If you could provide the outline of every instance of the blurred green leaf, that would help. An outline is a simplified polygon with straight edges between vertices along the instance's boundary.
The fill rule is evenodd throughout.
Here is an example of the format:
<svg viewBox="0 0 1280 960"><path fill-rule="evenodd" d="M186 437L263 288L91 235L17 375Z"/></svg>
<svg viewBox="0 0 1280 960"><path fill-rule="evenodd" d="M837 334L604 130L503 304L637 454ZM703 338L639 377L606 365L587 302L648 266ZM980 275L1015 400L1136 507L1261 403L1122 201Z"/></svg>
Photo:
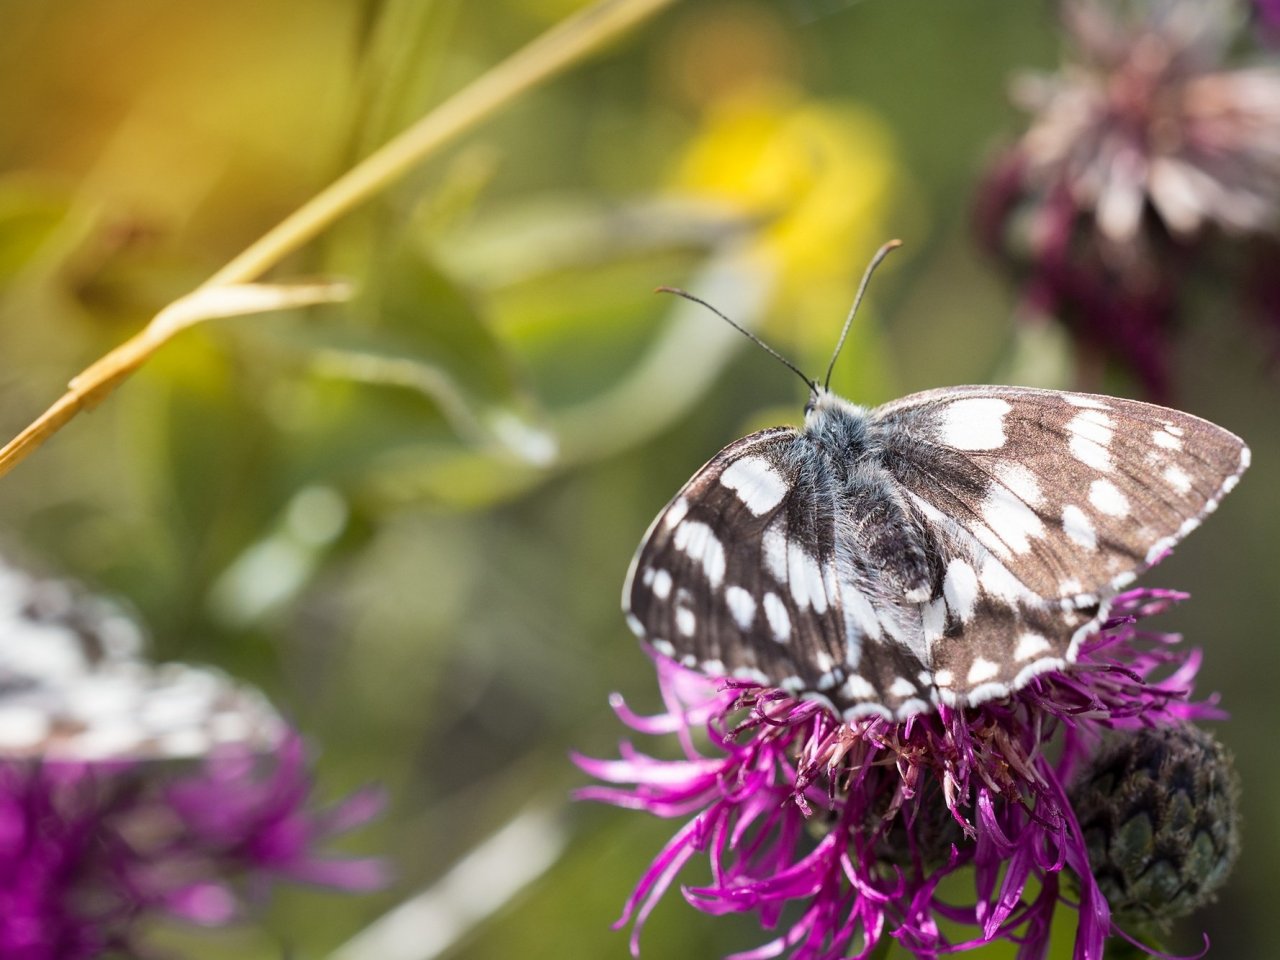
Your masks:
<svg viewBox="0 0 1280 960"><path fill-rule="evenodd" d="M416 248L407 244L384 259L369 284L377 295L356 306L364 321L356 336L365 346L336 344L317 353L317 372L370 384L415 391L432 400L461 436L480 446L489 446L535 465L546 465L555 457L556 442L542 424L542 416L514 358L489 325L474 299Z"/></svg>
<svg viewBox="0 0 1280 960"><path fill-rule="evenodd" d="M0 182L0 290L7 288L20 273L32 263L55 235L72 208L70 198L54 190L37 185L24 178L11 178Z"/></svg>
<svg viewBox="0 0 1280 960"><path fill-rule="evenodd" d="M381 0L373 8L358 50L359 62L356 80L359 92L355 100L353 118L353 159L367 155L420 116L430 97L446 58L443 53L452 36L459 0Z"/></svg>

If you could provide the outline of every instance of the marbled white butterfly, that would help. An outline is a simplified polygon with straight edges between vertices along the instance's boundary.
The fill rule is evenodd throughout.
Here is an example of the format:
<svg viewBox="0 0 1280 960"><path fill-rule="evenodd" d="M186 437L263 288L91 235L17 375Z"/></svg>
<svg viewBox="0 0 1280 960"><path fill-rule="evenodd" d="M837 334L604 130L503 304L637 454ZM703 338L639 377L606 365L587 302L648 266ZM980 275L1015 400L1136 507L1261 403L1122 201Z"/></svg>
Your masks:
<svg viewBox="0 0 1280 960"><path fill-rule="evenodd" d="M144 760L202 756L223 744L241 744L256 750L271 750L285 736L285 724L263 695L254 688L237 683L216 669L175 663L155 665L142 658L143 635L135 623L115 605L61 581L37 579L0 561L0 759L33 758L56 761Z"/></svg>
<svg viewBox="0 0 1280 960"><path fill-rule="evenodd" d="M736 440L703 466L658 515L640 545L624 585L623 604L631 629L657 652L712 675L736 677L825 702L849 719L872 714L901 718L941 705L964 706L1006 695L1039 674L1072 664L1081 641L1107 619L1111 599L1204 520L1238 481L1249 462L1249 450L1236 435L1195 416L1142 402L1044 389L1003 386L960 386L926 391L871 409L856 406L806 378L811 391L802 429L776 427Z"/></svg>

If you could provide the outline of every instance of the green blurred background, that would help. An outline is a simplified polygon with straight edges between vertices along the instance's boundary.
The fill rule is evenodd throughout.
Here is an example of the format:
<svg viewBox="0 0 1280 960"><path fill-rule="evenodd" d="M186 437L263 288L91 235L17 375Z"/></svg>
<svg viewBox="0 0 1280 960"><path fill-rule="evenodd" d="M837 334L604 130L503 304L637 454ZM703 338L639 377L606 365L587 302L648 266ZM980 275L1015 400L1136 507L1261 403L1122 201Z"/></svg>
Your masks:
<svg viewBox="0 0 1280 960"><path fill-rule="evenodd" d="M612 754L622 731L607 707L610 690L656 707L651 671L617 611L628 558L653 514L700 463L746 430L800 418L804 392L789 373L710 316L650 292L659 284L686 286L752 326L809 371L822 370L865 261L890 236L908 242L880 273L833 381L840 392L868 404L934 385L994 381L1071 386L1071 350L1055 331L1014 328L1015 291L975 249L970 210L982 163L1023 126L1005 95L1012 70L1056 65L1060 43L1048 5L997 0L690 0L674 6L599 56L526 95L316 240L274 276L349 276L360 293L347 305L213 322L181 336L102 406L77 420L0 484L0 541L10 556L125 598L151 630L158 657L217 663L264 687L314 743L325 794L376 780L389 790L389 812L348 844L353 852L390 852L399 879L385 894L361 898L283 889L258 922L214 933L159 929L155 939L200 957L324 957L407 897L422 895L413 957L625 957L627 936L608 930L631 886L675 827L634 813L568 804L567 792L584 782L567 753ZM66 381L392 134L580 5L572 0L229 0L216 4L68 0L0 8L0 433L13 435L59 394ZM1207 650L1201 691L1220 691L1233 717L1218 733L1236 751L1245 785L1244 854L1228 891L1173 940L1191 951L1207 929L1217 956L1270 957L1280 775L1274 760L1278 556L1276 390L1251 331L1208 288L1177 348L1177 404L1238 431L1255 447L1255 466L1237 494L1149 582L1193 590L1195 599L1165 619ZM698 915L670 895L644 931L647 957L713 957L760 942L753 924ZM1054 956L1070 955L1067 923Z"/></svg>

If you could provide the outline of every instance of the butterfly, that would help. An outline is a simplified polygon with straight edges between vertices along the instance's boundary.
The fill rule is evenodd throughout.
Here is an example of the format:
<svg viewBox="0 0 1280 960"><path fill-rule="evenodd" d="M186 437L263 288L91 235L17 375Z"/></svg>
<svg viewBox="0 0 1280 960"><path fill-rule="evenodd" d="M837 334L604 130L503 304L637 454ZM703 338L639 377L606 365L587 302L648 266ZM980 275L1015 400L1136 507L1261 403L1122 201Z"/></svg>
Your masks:
<svg viewBox="0 0 1280 960"><path fill-rule="evenodd" d="M36 578L0 560L0 760L27 758L72 762L167 759L204 756L220 745L238 744L265 751L277 746L287 732L284 722L262 694L215 669L177 663L153 664L142 657L143 635L136 623L114 604L63 581Z"/></svg>
<svg viewBox="0 0 1280 960"><path fill-rule="evenodd" d="M1249 463L1250 449L1231 432L1190 414L1134 400L1016 386L959 386L923 391L872 409L859 407L805 377L811 389L803 426L767 429L729 444L698 471L654 519L632 562L622 594L630 629L658 653L710 675L735 677L824 703L848 719L878 714L897 720L944 705L961 708L1005 696L1044 672L1061 670L1075 661L1081 642L1107 620L1111 599L1202 522L1236 484Z"/></svg>

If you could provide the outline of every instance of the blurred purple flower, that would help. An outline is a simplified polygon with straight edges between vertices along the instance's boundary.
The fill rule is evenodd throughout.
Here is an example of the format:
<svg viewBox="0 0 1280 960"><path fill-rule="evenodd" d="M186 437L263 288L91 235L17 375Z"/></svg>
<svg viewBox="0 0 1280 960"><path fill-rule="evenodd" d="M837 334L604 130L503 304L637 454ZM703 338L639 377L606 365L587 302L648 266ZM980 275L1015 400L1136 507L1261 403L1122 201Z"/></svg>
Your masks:
<svg viewBox="0 0 1280 960"><path fill-rule="evenodd" d="M1253 0L1253 8L1259 21L1264 38L1272 42L1280 37L1280 0Z"/></svg>
<svg viewBox="0 0 1280 960"><path fill-rule="evenodd" d="M383 884L383 866L374 860L327 858L321 852L330 839L371 819L381 806L376 792L362 791L327 811L314 810L311 775L300 736L291 732L261 692L213 668L147 661L139 627L115 605L62 581L35 578L0 561L0 957L22 960L78 960L116 951L137 957L142 922L164 915L213 926L236 920L277 879L291 879L349 891L367 890Z"/></svg>
<svg viewBox="0 0 1280 960"><path fill-rule="evenodd" d="M1164 609L1184 595L1138 589L1116 598L1113 619L1083 646L1071 671L1040 676L1007 699L961 710L943 708L899 723L876 717L845 723L819 704L737 681L713 682L655 654L666 713L640 718L617 699L614 707L625 724L644 734L678 733L684 759L664 760L643 754L626 742L619 760L576 759L583 769L609 785L584 788L579 796L671 818L689 818L652 863L627 904L619 925L633 923L632 950L637 953L640 927L682 868L698 854L709 858L711 883L681 889L687 901L706 914L753 912L767 930L785 926L774 940L737 956L741 960L789 955L800 960L872 956L888 936L918 958L973 947L1001 938L1018 942L1022 958L1044 957L1054 911L1061 902L1079 909L1076 960L1098 960L1112 925L1108 906L1090 872L1087 847L1064 788L1109 731L1221 716L1213 705L1186 700L1200 661L1198 652L1177 649L1178 637L1142 630L1137 622ZM972 902L953 904L958 886L949 882L945 901L939 885L963 869L972 869ZM704 730L710 749L703 753L693 743ZM1063 869L1070 870L1072 896L1063 890Z"/></svg>
<svg viewBox="0 0 1280 960"><path fill-rule="evenodd" d="M319 851L331 838L372 818L380 807L372 793L359 793L329 811L311 810L311 784L300 738L290 734L273 757L226 746L200 764L143 762L49 763L27 760L0 762L0 956L22 960L70 960L99 956L108 950L134 951L140 922L161 914L207 925L222 925L240 916L258 886L277 878L300 880L344 890L369 890L384 883L382 865L370 859L324 859Z"/></svg>
<svg viewBox="0 0 1280 960"><path fill-rule="evenodd" d="M1225 63L1245 22L1243 6L1234 0L1139 0L1126 4L1065 0L1060 7L1074 57L1057 75L1022 78L1015 86L1014 98L1033 115L1029 130L990 168L979 194L978 229L986 245L1024 278L1027 304L1066 323L1085 347L1119 358L1136 373L1153 396L1168 393L1166 347L1179 307L1189 267L1205 258L1209 243L1274 236L1280 227L1280 66L1271 61L1231 68Z"/></svg>

